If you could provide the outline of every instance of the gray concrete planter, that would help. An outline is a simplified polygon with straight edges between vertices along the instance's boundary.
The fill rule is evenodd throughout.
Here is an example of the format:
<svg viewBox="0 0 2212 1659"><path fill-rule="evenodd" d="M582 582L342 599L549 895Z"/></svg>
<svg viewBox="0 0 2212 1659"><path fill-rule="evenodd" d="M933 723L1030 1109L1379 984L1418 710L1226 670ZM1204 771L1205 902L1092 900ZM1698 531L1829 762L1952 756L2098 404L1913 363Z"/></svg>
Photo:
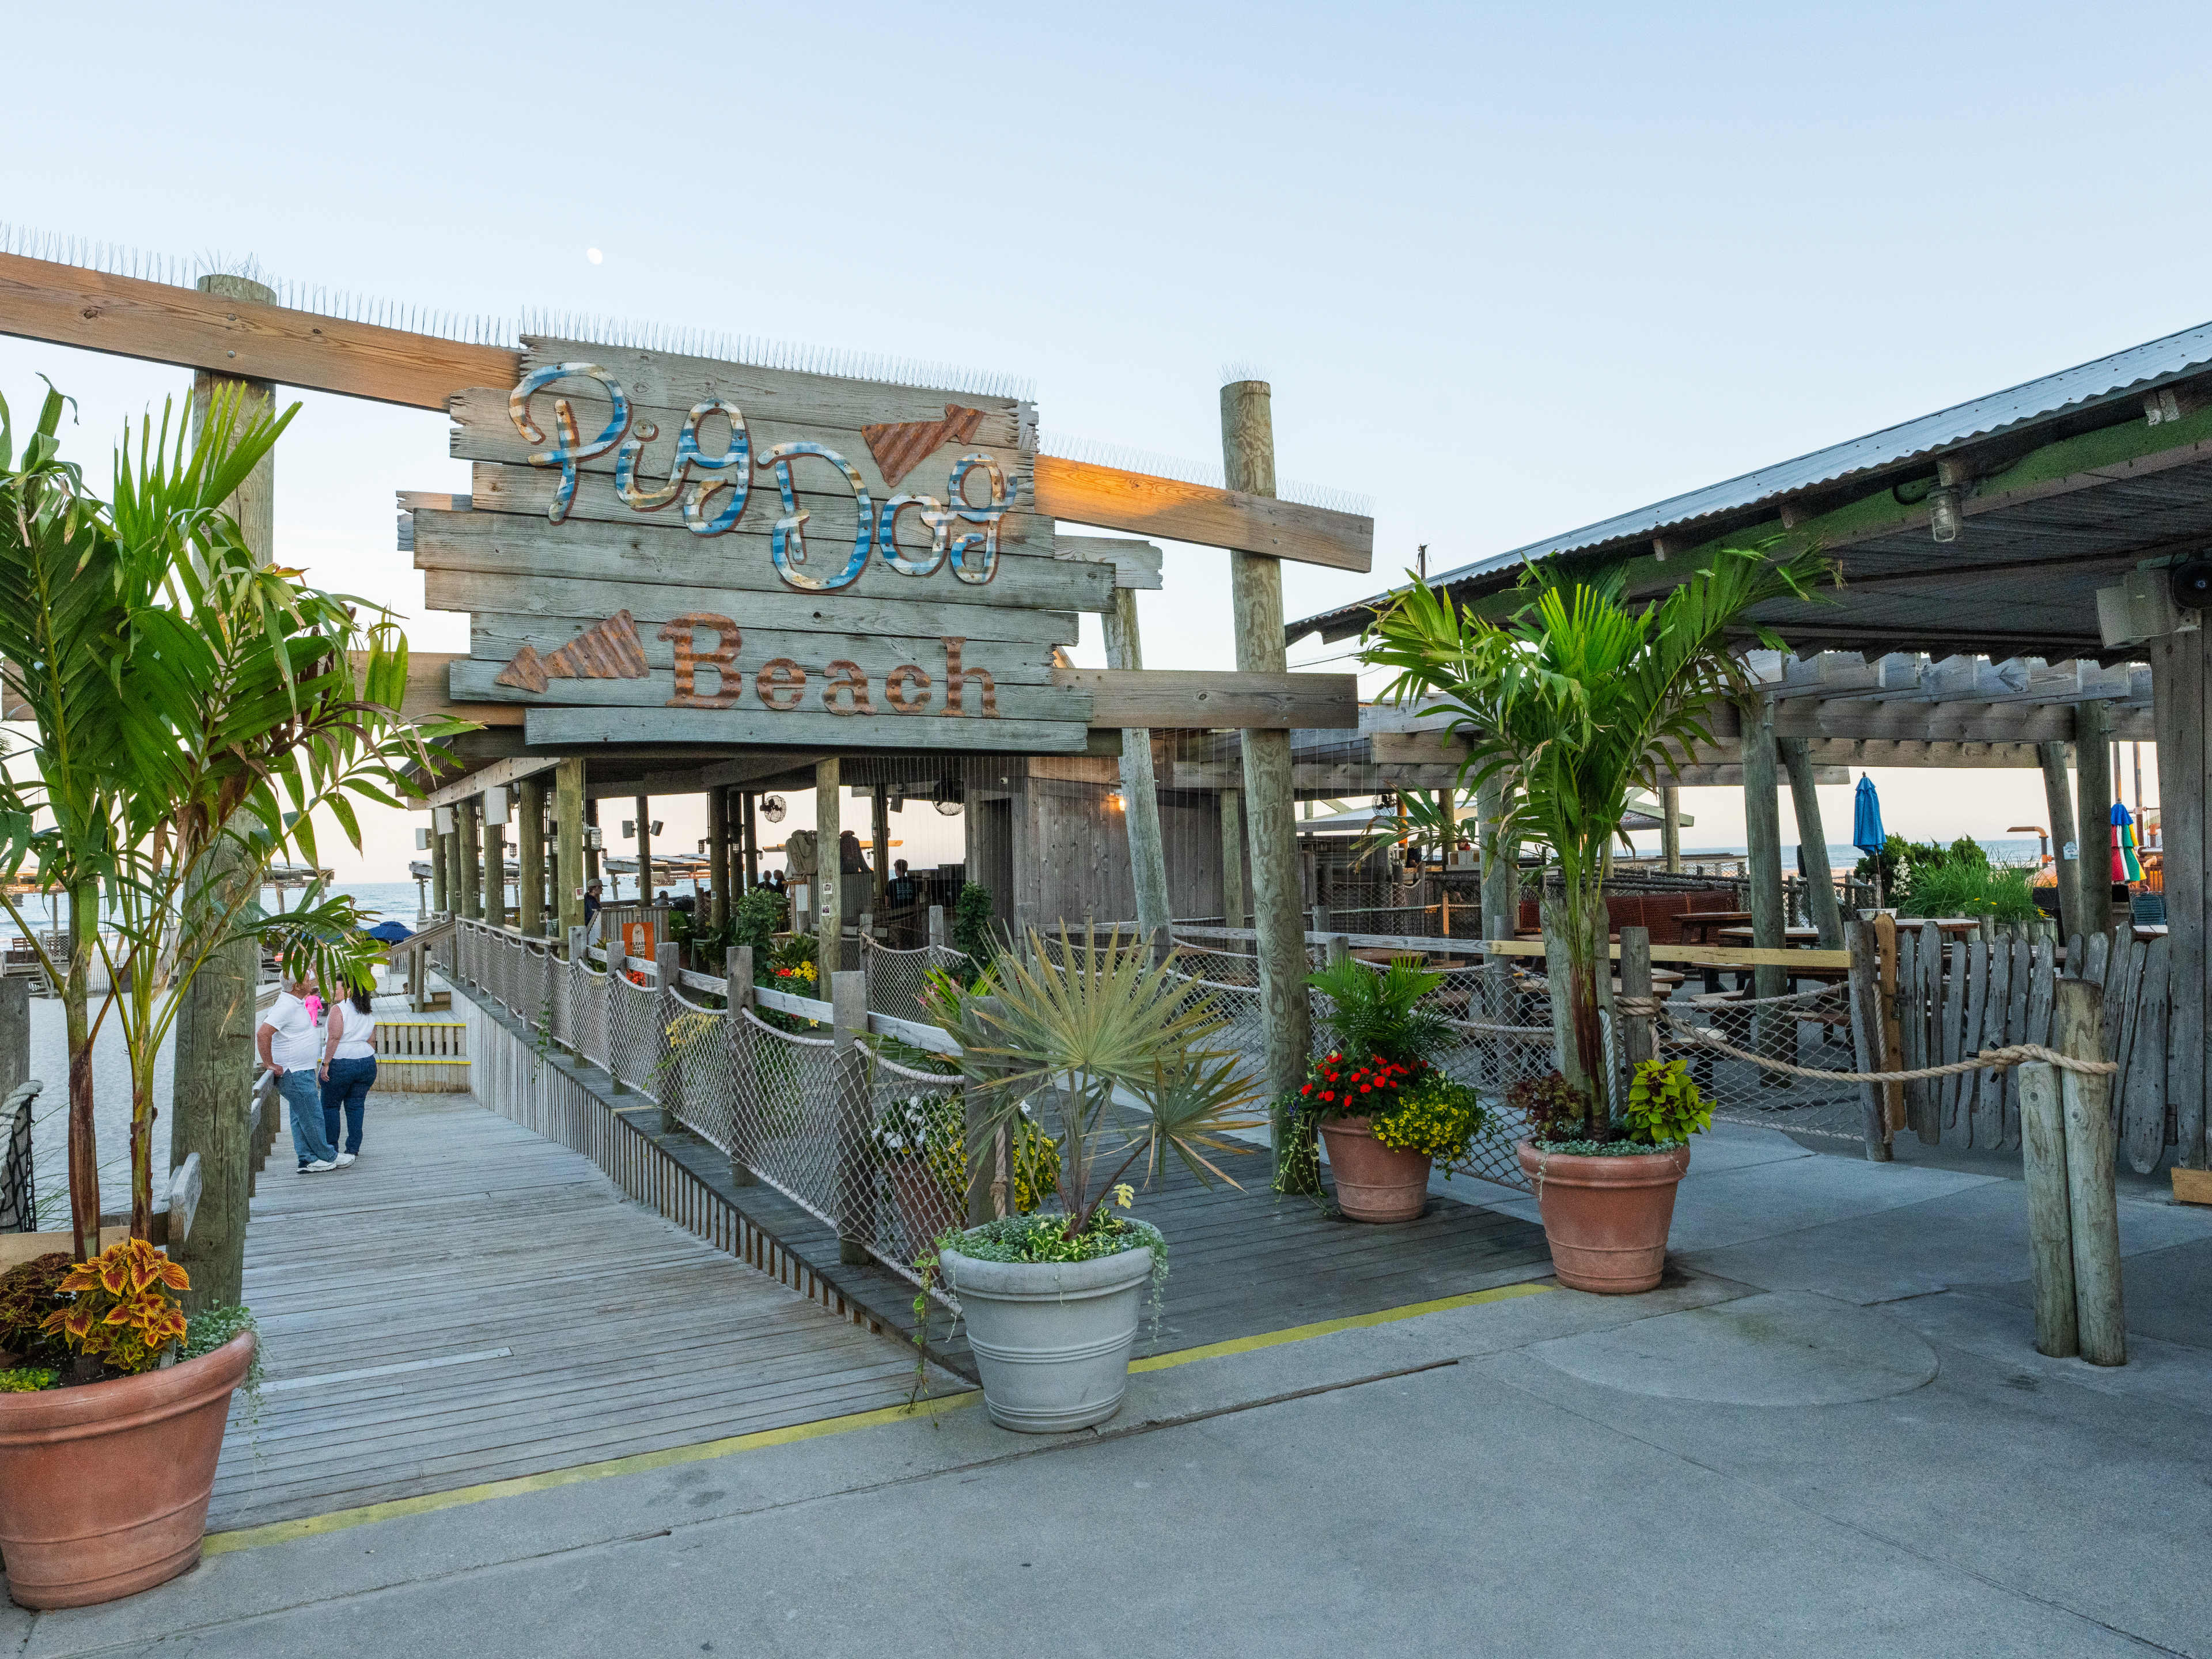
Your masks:
<svg viewBox="0 0 2212 1659"><path fill-rule="evenodd" d="M1120 1407L1153 1254L1143 1246L1081 1262L1014 1263L969 1258L948 1247L940 1250L941 1272L959 1302L983 1386L988 1415L1001 1427L1024 1433L1060 1433L1108 1420Z"/></svg>

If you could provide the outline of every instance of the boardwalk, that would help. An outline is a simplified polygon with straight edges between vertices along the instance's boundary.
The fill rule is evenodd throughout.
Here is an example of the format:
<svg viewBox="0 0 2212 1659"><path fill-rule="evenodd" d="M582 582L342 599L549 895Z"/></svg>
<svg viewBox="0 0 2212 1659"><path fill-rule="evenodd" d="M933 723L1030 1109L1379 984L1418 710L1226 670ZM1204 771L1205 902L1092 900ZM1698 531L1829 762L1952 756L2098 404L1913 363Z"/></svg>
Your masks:
<svg viewBox="0 0 2212 1659"><path fill-rule="evenodd" d="M281 1137L252 1205L245 1291L262 1325L270 1377L256 1425L234 1413L219 1471L210 1526L220 1531L890 1406L906 1398L913 1374L912 1349L845 1322L623 1198L588 1159L483 1109L469 1096L386 1094L372 1099L365 1157L349 1170L303 1179L291 1173L289 1144Z"/></svg>

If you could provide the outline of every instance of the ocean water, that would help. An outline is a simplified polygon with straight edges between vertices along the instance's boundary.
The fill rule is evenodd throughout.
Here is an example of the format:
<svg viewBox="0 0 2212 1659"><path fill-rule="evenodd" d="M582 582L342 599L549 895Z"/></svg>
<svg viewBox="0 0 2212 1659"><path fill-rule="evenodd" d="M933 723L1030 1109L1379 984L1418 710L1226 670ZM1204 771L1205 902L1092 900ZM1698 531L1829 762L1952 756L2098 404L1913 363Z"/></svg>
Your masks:
<svg viewBox="0 0 2212 1659"><path fill-rule="evenodd" d="M333 891L354 897L369 925L389 919L413 929L419 926L417 886L411 881L400 882L334 884ZM67 908L58 902L49 903L33 897L18 901L29 921L42 933L59 927ZM265 888L259 897L264 908L271 912L296 904L301 894L296 890L283 892ZM15 936L20 933L11 918L0 912L0 937Z"/></svg>

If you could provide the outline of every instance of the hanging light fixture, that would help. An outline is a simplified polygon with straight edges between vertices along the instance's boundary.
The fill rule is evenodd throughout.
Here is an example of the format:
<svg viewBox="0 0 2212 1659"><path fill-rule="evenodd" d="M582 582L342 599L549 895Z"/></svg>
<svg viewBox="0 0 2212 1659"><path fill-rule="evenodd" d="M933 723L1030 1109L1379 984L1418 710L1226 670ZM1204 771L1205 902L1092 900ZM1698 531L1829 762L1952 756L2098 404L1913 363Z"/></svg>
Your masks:
<svg viewBox="0 0 2212 1659"><path fill-rule="evenodd" d="M1960 492L1957 488L1939 485L1928 497L1933 539L1939 544L1949 544L1958 538L1964 526Z"/></svg>

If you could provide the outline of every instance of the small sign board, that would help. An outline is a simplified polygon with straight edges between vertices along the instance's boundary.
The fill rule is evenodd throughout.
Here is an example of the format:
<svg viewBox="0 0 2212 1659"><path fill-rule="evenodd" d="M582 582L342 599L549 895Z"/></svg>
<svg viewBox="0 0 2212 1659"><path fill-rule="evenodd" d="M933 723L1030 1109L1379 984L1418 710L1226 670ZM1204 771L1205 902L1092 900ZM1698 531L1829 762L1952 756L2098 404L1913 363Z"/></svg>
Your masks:
<svg viewBox="0 0 2212 1659"><path fill-rule="evenodd" d="M412 537L429 607L471 613L471 653L449 671L455 701L521 702L530 742L622 741L1081 751L1088 740L1091 694L1053 683L1054 648L1077 641L1077 612L1111 606L1113 566L1055 556L1053 520L1035 510L1036 412L1015 398L529 337L515 386L465 391L452 402L453 454L473 464L473 492L451 509L416 507Z"/></svg>
<svg viewBox="0 0 2212 1659"><path fill-rule="evenodd" d="M651 958L655 953L655 927L653 923L645 921L629 921L622 925L623 951L626 957Z"/></svg>

